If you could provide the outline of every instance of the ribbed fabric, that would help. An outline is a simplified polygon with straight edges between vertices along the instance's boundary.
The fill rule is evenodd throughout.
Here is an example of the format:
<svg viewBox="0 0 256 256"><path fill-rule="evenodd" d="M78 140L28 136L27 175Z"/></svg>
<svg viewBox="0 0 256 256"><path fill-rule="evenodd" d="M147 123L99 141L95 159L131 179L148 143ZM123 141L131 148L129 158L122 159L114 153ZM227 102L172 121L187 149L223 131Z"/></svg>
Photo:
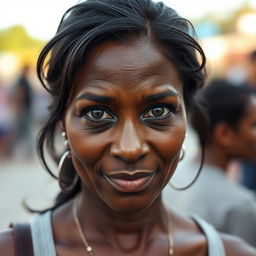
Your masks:
<svg viewBox="0 0 256 256"><path fill-rule="evenodd" d="M56 256L56 252L53 237L52 231L51 216L51 212L49 211L44 214L37 216L33 218L32 219L30 223L34 252L34 256Z"/></svg>
<svg viewBox="0 0 256 256"><path fill-rule="evenodd" d="M198 216L196 215L191 215L192 219L196 222L199 227L204 233L207 239L208 245L208 256L224 256L226 255L222 240L221 239L219 234L214 227Z"/></svg>
<svg viewBox="0 0 256 256"><path fill-rule="evenodd" d="M44 214L37 216L32 219L30 223L31 227L32 238L34 251L34 256L56 256L56 252L53 237L52 231L51 216L51 212L49 211ZM207 239L208 245L208 256L225 256L225 250L222 242L218 232L214 229L212 225L209 224L201 218L195 215L191 215L192 218L196 223L205 235Z"/></svg>

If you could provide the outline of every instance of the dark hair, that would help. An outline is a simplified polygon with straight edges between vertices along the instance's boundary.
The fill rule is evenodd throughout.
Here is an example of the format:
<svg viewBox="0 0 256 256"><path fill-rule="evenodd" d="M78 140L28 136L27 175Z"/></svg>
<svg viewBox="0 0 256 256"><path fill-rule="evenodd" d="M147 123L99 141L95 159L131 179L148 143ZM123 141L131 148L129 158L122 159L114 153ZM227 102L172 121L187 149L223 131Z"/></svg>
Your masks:
<svg viewBox="0 0 256 256"><path fill-rule="evenodd" d="M156 3L150 0L90 0L80 3L70 8L63 16L56 34L53 38L44 48L39 57L37 67L37 72L40 80L44 87L52 96L52 102L48 119L39 134L38 141L38 152L43 164L52 176L55 176L48 167L45 157L45 149L47 149L52 157L57 161L58 157L56 153L54 140L59 121L63 119L68 101L72 92L72 85L78 70L85 61L93 48L105 41L117 40L118 41L128 39L131 35L139 37L148 37L163 49L164 54L175 64L183 84L184 101L187 109L189 108L193 94L203 85L205 76L204 69L206 60L203 51L198 43L193 37L194 33L194 29L191 23L177 14L175 10L166 6L162 2ZM58 198L55 207L74 196L80 189L79 184L73 193L64 197L61 193ZM198 56L201 56L201 61L198 60Z"/></svg>
<svg viewBox="0 0 256 256"><path fill-rule="evenodd" d="M253 91L246 87L242 85L235 85L228 81L223 79L216 79L211 82L196 94L194 98L198 105L201 105L204 109L206 115L205 117L207 124L208 136L208 140L204 142L209 143L210 137L213 130L218 124L223 122L228 124L234 130L238 129L241 119L244 117L248 103L248 100ZM202 129L206 129L201 127L202 122L198 121L198 112L197 107L191 107L191 113L190 118L192 126L199 136L199 140L205 139L205 134L202 134ZM203 138L200 137L203 135Z"/></svg>

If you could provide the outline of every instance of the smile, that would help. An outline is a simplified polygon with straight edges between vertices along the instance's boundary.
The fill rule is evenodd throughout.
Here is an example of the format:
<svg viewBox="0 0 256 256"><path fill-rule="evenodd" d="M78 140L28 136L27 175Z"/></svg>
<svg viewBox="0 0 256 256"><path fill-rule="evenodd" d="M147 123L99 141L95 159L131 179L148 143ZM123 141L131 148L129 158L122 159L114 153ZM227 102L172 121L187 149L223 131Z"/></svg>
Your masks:
<svg viewBox="0 0 256 256"><path fill-rule="evenodd" d="M104 175L105 178L109 183L115 189L121 192L139 192L147 188L155 175L156 172L148 171L136 171L131 174L130 172L122 171L124 172L120 172L107 175Z"/></svg>

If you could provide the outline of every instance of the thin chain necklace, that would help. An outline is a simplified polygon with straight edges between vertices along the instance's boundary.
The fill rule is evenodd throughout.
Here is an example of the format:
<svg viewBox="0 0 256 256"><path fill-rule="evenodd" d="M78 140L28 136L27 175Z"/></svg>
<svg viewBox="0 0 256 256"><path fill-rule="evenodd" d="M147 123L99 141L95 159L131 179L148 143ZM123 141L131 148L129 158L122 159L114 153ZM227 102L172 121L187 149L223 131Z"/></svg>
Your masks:
<svg viewBox="0 0 256 256"><path fill-rule="evenodd" d="M72 210L73 212L73 217L78 233L86 248L88 255L93 256L94 256L93 248L88 244L85 234L82 229L78 218L77 209L77 205L78 201L77 198L73 200ZM174 245L173 236L171 231L170 222L166 209L165 208L166 218L167 216L168 234L169 248L168 252L169 256L173 256L174 254L173 249Z"/></svg>

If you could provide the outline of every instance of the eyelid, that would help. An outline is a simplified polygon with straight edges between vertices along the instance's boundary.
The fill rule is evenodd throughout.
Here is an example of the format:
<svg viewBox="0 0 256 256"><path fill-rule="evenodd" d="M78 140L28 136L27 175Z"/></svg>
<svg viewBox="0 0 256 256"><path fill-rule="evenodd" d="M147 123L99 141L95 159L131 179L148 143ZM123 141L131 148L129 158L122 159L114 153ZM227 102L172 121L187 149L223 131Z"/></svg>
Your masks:
<svg viewBox="0 0 256 256"><path fill-rule="evenodd" d="M158 119L162 119L169 116L170 114L174 113L174 114L178 112L179 107L179 103L176 107L176 104L164 103L157 103L159 104L154 104L148 107L144 112L141 117L144 119L151 119L153 118ZM145 117L145 114L149 112L150 110L154 108L155 107L165 107L169 109L170 111L169 113L163 116L157 117Z"/></svg>
<svg viewBox="0 0 256 256"><path fill-rule="evenodd" d="M98 122L111 121L115 121L117 119L113 113L107 107L99 105L95 105L97 106L91 106L85 107L80 110L75 110L76 115L81 118L85 116L86 116L87 119L94 122ZM94 118L87 115L87 113L96 109L100 109L108 113L112 118L98 119L98 120Z"/></svg>

